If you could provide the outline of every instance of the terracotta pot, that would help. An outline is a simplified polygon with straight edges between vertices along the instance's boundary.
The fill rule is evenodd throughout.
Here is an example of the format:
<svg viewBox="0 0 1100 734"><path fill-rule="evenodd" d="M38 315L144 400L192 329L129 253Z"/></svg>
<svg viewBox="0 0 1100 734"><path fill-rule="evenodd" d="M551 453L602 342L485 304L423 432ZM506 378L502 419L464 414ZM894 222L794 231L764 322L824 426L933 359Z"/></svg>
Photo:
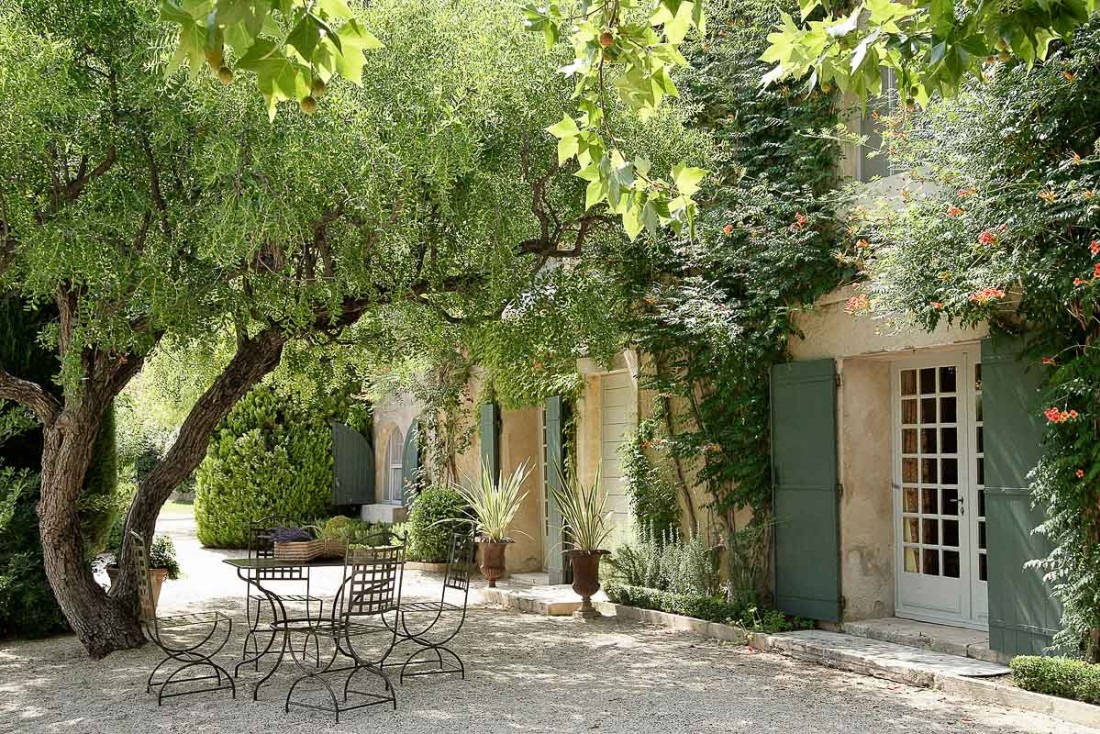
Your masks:
<svg viewBox="0 0 1100 734"><path fill-rule="evenodd" d="M610 552L606 550L572 550L567 552L572 567L573 575L572 590L582 597L581 607L573 615L582 618L592 618L602 616L592 605L590 598L600 590L599 573L600 559Z"/></svg>
<svg viewBox="0 0 1100 734"><path fill-rule="evenodd" d="M149 570L150 579L152 590L153 603L154 611L157 606L161 589L167 577L168 569L154 568ZM112 586L116 583L119 570L117 566L107 566L105 569Z"/></svg>
<svg viewBox="0 0 1100 734"><path fill-rule="evenodd" d="M488 581L488 587L496 588L496 581L505 573L505 552L511 540L501 542L478 540L479 552L479 568Z"/></svg>

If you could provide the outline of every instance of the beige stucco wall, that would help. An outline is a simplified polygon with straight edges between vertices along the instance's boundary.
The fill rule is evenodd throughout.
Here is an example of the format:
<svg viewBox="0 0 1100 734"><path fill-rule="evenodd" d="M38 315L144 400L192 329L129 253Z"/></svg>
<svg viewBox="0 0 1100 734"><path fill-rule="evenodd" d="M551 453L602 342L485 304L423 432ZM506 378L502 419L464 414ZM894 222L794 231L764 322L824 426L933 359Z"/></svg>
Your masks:
<svg viewBox="0 0 1100 734"><path fill-rule="evenodd" d="M986 325L974 328L962 328L941 323L936 329L930 332L918 327L898 327L867 315L850 315L843 309L847 299L857 293L852 286L846 286L826 295L813 305L795 314L794 322L801 335L792 335L788 348L793 360L805 360L832 357L836 358L891 353L903 353L911 350L971 343L984 337L989 333Z"/></svg>
<svg viewBox="0 0 1100 734"><path fill-rule="evenodd" d="M891 477L892 472L891 371L889 360L854 358L841 361L841 383L838 395L840 478L843 490L840 502L840 528L842 593L846 600L844 615L845 621L892 616L894 611L894 579Z"/></svg>

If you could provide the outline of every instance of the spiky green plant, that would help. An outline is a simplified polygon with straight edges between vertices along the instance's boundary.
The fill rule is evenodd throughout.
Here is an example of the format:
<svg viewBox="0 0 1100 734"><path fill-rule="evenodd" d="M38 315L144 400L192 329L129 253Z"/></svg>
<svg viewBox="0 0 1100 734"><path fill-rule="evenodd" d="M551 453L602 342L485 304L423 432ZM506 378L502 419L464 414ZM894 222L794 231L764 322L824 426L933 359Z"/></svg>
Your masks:
<svg viewBox="0 0 1100 734"><path fill-rule="evenodd" d="M506 477L502 472L495 482L488 469L483 467L479 483L456 484L455 488L462 496L473 512L477 532L480 538L492 542L508 542L508 534L515 517L528 493L521 491L522 485L531 472L528 465L525 461Z"/></svg>
<svg viewBox="0 0 1100 734"><path fill-rule="evenodd" d="M567 544L576 550L587 551L603 550L614 529L610 521L612 511L607 510L607 497L600 487L600 472L598 468L592 481L588 486L576 478L566 478L564 471L559 466L560 488L552 486L551 490L563 519L563 524L568 536Z"/></svg>

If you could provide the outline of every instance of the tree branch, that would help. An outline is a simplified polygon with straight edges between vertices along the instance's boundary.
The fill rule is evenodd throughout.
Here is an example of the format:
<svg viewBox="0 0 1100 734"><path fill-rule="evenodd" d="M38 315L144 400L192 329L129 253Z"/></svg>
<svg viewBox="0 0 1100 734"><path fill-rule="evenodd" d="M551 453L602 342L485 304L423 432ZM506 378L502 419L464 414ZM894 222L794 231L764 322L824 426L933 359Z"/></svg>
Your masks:
<svg viewBox="0 0 1100 734"><path fill-rule="evenodd" d="M34 382L13 376L5 370L0 367L0 399L11 400L20 404L31 410L40 422L46 426L52 425L60 414L62 406L59 401L42 386Z"/></svg>

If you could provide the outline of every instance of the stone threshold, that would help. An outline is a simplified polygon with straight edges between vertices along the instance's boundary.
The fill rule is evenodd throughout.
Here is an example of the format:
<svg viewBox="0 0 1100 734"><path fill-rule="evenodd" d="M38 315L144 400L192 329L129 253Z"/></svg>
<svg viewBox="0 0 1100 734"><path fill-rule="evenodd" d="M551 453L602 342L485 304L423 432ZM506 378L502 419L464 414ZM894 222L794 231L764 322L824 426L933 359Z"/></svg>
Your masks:
<svg viewBox="0 0 1100 734"><path fill-rule="evenodd" d="M1022 690L1011 683L1008 668L997 662L964 655L956 655L894 642L822 630L809 630L774 634L754 633L732 625L709 622L684 616L612 603L600 592L595 605L605 616L651 624L782 655L829 667L910 685L938 690L948 694L984 703L1038 713L1085 726L1100 728L1100 707L1077 701ZM570 615L581 603L568 585L518 589L484 589L483 601L520 611L551 616Z"/></svg>
<svg viewBox="0 0 1100 734"><path fill-rule="evenodd" d="M842 623L842 632L860 637L899 644L921 649L996 663L1007 664L1010 657L989 647L989 634L984 631L946 625L922 622L893 617Z"/></svg>

